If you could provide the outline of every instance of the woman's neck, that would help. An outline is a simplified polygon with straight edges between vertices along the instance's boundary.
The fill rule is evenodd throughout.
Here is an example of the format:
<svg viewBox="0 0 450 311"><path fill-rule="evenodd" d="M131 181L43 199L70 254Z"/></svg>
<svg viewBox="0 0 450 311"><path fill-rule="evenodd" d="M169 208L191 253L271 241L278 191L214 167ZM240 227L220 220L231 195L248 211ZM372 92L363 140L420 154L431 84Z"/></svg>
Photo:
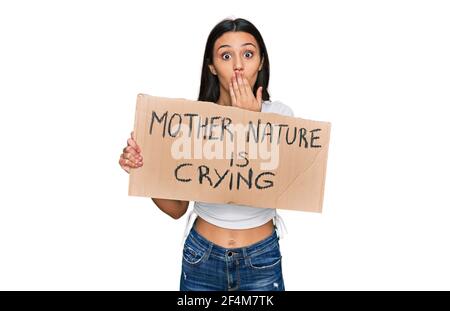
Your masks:
<svg viewBox="0 0 450 311"><path fill-rule="evenodd" d="M220 93L219 98L216 103L223 106L231 106L231 99L229 93L225 90L220 87Z"/></svg>

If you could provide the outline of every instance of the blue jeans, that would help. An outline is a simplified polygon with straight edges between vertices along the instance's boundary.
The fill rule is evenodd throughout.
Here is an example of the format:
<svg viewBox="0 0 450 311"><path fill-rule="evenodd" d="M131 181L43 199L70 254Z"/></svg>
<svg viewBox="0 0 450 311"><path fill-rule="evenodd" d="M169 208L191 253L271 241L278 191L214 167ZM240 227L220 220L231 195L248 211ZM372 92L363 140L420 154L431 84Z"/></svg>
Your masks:
<svg viewBox="0 0 450 311"><path fill-rule="evenodd" d="M224 248L209 241L198 233L194 225L186 239L183 250L182 267L180 282L180 291L231 291L235 290L246 291L256 290L259 291L285 291L282 273L281 261L282 257L280 252L279 239L275 230L272 235L254 244L240 248Z"/></svg>

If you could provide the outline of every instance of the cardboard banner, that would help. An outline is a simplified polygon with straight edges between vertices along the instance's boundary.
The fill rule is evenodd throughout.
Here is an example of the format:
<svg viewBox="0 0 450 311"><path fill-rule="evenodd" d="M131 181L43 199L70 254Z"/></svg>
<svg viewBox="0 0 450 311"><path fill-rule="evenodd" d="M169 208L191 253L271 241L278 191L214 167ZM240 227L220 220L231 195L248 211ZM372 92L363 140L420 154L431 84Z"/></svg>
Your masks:
<svg viewBox="0 0 450 311"><path fill-rule="evenodd" d="M129 195L216 203L237 204L258 207L318 212L322 210L331 123L284 116L273 113L255 112L235 107L226 107L210 102L194 101L183 99L174 99L138 94L134 128L137 144L142 148L143 166L136 169L131 169L129 183Z"/></svg>

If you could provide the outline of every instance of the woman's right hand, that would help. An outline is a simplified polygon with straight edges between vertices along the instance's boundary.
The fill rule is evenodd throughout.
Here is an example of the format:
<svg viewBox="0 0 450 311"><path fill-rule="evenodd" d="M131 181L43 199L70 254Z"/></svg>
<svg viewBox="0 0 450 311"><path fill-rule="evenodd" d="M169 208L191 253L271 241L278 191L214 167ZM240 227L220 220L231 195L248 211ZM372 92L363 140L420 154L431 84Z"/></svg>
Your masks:
<svg viewBox="0 0 450 311"><path fill-rule="evenodd" d="M143 164L143 159L141 155L140 154L141 150L139 146L137 144L135 140L134 132L135 131L131 132L131 136L127 141L127 146L123 149L123 153L120 155L119 164L127 173L130 173L130 169L133 168L138 168L142 166Z"/></svg>

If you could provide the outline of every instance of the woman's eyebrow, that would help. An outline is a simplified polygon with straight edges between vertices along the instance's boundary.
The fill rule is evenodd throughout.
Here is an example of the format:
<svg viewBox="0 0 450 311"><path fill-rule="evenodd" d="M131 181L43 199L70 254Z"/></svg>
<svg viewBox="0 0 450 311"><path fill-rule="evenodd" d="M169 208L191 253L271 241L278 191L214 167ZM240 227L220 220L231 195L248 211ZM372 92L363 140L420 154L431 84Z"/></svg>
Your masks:
<svg viewBox="0 0 450 311"><path fill-rule="evenodd" d="M241 47L243 46L250 45L254 46L256 49L256 47L253 43L247 42L249 43L245 43L241 45ZM229 45L222 45L216 50L218 50L224 47L232 47Z"/></svg>

